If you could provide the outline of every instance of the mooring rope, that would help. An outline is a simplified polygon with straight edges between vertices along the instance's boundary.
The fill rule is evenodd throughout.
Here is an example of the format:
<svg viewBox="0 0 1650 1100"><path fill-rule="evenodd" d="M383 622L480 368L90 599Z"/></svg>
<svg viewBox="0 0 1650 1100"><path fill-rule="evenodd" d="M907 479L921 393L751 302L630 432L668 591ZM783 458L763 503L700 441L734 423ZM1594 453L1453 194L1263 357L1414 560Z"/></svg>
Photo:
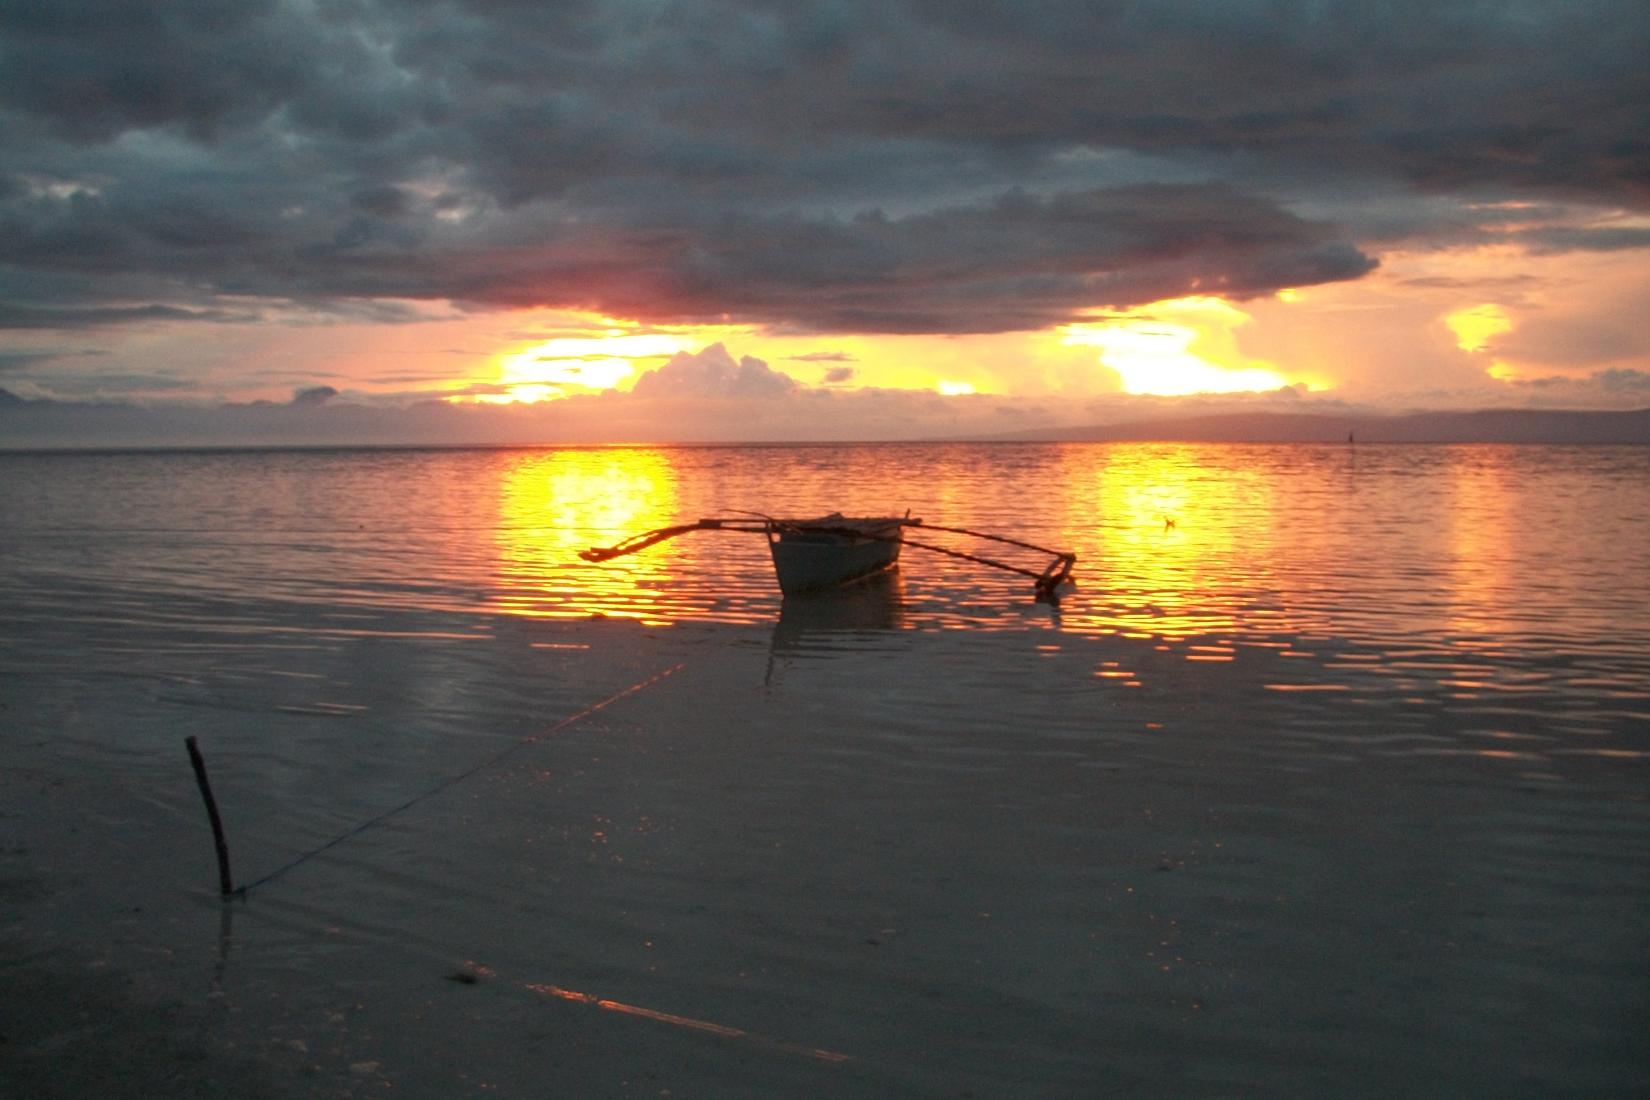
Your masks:
<svg viewBox="0 0 1650 1100"><path fill-rule="evenodd" d="M234 894L243 896L253 889L264 885L323 853L473 776L527 746L559 732L624 698L647 688L685 667L678 663L623 689L542 730L519 740L491 757L427 790L391 809L385 811L256 880L234 890Z"/></svg>

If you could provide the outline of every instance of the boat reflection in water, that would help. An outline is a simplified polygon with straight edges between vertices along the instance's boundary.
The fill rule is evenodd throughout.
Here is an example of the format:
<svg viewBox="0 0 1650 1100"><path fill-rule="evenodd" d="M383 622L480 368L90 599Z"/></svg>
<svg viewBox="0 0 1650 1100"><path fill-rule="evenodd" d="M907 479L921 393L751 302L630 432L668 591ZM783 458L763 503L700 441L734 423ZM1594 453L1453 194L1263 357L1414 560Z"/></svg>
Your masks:
<svg viewBox="0 0 1650 1100"><path fill-rule="evenodd" d="M793 662L892 649L904 644L901 640L912 625L908 619L904 579L896 565L844 584L783 597L773 630L764 683L771 686L778 681L783 670Z"/></svg>
<svg viewBox="0 0 1650 1100"><path fill-rule="evenodd" d="M845 635L862 635L897 632L905 628L903 579L896 567L874 573L850 583L784 597L772 638L774 654L793 655L813 650L844 649Z"/></svg>

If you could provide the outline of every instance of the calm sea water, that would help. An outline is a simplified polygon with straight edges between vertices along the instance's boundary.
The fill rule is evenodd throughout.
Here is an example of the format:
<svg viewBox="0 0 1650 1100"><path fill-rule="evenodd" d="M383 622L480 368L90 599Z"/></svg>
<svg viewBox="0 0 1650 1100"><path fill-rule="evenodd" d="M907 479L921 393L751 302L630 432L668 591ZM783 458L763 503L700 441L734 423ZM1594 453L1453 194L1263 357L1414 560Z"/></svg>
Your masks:
<svg viewBox="0 0 1650 1100"><path fill-rule="evenodd" d="M0 455L0 765L14 807L0 817L0 899L15 980L91 966L135 983L103 995L113 1019L152 1020L156 1004L276 1096L377 1083L410 1095L539 1094L551 1078L569 1095L1376 1095L1631 1095L1650 1077L1650 447L1063 445L870 446ZM781 601L761 537L701 532L598 567L576 553L654 527L722 514L906 513L935 524L989 530L1077 553L1076 582L1050 605L1021 577L909 548L898 573L814 599ZM275 876L220 913L197 799L178 744L198 734L214 765L242 883ZM1041 568L1038 557L935 535L933 542Z"/></svg>

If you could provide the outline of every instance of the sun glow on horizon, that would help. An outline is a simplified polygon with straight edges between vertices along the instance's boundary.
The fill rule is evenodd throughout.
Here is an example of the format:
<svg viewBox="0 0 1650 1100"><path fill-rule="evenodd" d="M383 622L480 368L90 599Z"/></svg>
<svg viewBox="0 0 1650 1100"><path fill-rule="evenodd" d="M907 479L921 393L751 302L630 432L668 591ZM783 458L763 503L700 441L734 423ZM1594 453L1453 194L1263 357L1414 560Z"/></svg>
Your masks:
<svg viewBox="0 0 1650 1100"><path fill-rule="evenodd" d="M1495 338L1513 331L1515 325L1505 309L1493 303L1486 303L1453 312L1445 317L1445 323L1456 337L1457 347L1471 354L1489 354L1493 359L1485 369L1487 374L1493 378L1504 381L1516 378L1519 374L1512 366L1493 356Z"/></svg>
<svg viewBox="0 0 1650 1100"><path fill-rule="evenodd" d="M1240 348L1236 331L1256 318L1219 297L1195 296L1161 301L1124 314L1039 330L967 337L864 333L801 333L731 325L654 326L638 321L595 314L541 313L512 322L492 345L504 349L482 362L443 398L450 403L523 406L632 390L641 378L684 356L683 370L672 372L674 386L715 386L717 371L696 371L696 360L717 344L738 360L753 358L775 374L790 375L800 392L828 387L834 392L924 391L943 397L986 397L1033 400L1052 394L1134 394L1164 396L1269 392L1300 382L1315 390L1325 384L1319 376L1281 368ZM1294 293L1277 296L1287 306L1300 298Z"/></svg>
<svg viewBox="0 0 1650 1100"><path fill-rule="evenodd" d="M606 330L593 329L590 335L560 336L518 347L493 360L495 377L482 384L497 388L490 392L463 394L449 400L490 404L531 404L582 393L596 393L620 388L640 373L644 362L662 362L675 354L697 347L699 337L689 334L629 331L609 321Z"/></svg>
<svg viewBox="0 0 1650 1100"><path fill-rule="evenodd" d="M511 400L528 402L545 400L572 392L585 392L612 389L635 373L635 358L674 354L678 342L664 336L628 334L615 330L598 337L556 337L503 356L499 363L499 383L507 387L506 396Z"/></svg>
<svg viewBox="0 0 1650 1100"><path fill-rule="evenodd" d="M1457 344L1462 350L1470 352L1483 352L1491 350L1494 337L1510 332L1514 326L1506 311L1498 305L1487 303L1453 312L1445 318L1445 322L1457 339Z"/></svg>
<svg viewBox="0 0 1650 1100"><path fill-rule="evenodd" d="M1127 394L1181 396L1202 393L1233 393L1277 390L1290 384L1288 377L1254 359L1232 367L1210 356L1235 357L1239 354L1230 336L1231 330L1248 321L1250 316L1220 298L1188 297L1155 303L1130 316L1063 327L1063 343L1097 348L1101 364L1117 373Z"/></svg>

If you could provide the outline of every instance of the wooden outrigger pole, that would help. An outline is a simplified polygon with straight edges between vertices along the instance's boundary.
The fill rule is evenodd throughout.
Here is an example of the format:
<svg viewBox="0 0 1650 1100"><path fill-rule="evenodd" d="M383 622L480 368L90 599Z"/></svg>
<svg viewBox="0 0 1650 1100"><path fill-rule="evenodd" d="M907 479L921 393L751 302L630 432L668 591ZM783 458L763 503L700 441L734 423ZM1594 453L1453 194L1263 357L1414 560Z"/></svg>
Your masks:
<svg viewBox="0 0 1650 1100"><path fill-rule="evenodd" d="M611 546L581 551L579 556L586 561L600 563L643 550L666 540L697 531L731 531L766 534L772 542L788 538L837 538L862 542L895 543L1031 577L1039 597L1053 599L1056 589L1069 578L1077 556L1013 538L964 528L936 525L908 517L873 521L848 520L836 515L816 520L786 520L755 514L737 517L703 518L695 522L664 527L630 536ZM1040 572L991 558L906 538L903 528L917 528L997 542L1052 556L1048 563ZM884 528L895 527L893 535L867 529L866 524L874 522Z"/></svg>
<svg viewBox="0 0 1650 1100"><path fill-rule="evenodd" d="M1032 577L1038 596L1052 598L1058 586L1067 580L1076 561L1075 554L1052 549L1009 537L967 529L925 524L925 529L963 535L998 542L1053 556L1052 560L1040 572L992 559L926 543L903 539L904 545Z"/></svg>
<svg viewBox="0 0 1650 1100"><path fill-rule="evenodd" d="M634 553L680 535L702 530L733 530L751 532L764 532L773 521L762 518L735 518L731 519L705 518L693 523L665 527L631 536L610 547L589 549L578 552L583 560L597 563Z"/></svg>

